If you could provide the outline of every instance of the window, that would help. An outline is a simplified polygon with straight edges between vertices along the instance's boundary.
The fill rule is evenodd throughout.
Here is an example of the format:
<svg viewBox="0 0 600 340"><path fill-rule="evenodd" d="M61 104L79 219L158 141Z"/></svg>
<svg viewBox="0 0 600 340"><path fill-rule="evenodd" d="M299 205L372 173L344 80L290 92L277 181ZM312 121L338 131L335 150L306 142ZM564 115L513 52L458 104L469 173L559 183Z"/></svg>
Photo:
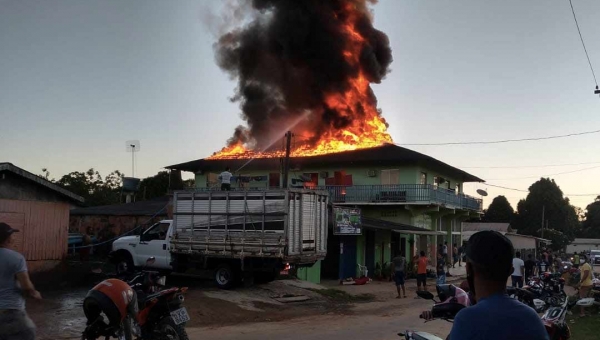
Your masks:
<svg viewBox="0 0 600 340"><path fill-rule="evenodd" d="M381 184L384 185L395 185L400 184L400 170L398 169L393 169L391 170L382 170L381 173Z"/></svg>
<svg viewBox="0 0 600 340"><path fill-rule="evenodd" d="M423 172L421 172L420 177L420 184L425 185L423 184L427 184L427 173Z"/></svg>
<svg viewBox="0 0 600 340"><path fill-rule="evenodd" d="M434 188L437 188L439 183L437 182L439 182L439 178L436 176L433 177L433 182Z"/></svg>
<svg viewBox="0 0 600 340"><path fill-rule="evenodd" d="M170 224L168 223L158 223L151 227L144 233L143 238L144 241L159 240L165 240Z"/></svg>

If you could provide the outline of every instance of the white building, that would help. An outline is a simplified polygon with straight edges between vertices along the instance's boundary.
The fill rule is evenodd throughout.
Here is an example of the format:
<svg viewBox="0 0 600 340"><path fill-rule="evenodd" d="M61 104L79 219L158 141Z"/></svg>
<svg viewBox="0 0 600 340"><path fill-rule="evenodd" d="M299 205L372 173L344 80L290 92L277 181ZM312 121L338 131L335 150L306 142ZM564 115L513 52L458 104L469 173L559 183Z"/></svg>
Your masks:
<svg viewBox="0 0 600 340"><path fill-rule="evenodd" d="M566 247L565 253L570 254L578 253L583 252L587 253L591 250L600 250L600 239L575 238L573 242Z"/></svg>

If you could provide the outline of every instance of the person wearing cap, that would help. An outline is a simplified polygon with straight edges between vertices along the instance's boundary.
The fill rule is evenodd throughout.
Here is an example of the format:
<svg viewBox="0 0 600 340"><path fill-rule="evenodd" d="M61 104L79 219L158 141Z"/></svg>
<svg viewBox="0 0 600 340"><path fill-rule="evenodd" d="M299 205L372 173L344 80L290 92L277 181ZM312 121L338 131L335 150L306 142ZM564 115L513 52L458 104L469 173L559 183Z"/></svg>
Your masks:
<svg viewBox="0 0 600 340"><path fill-rule="evenodd" d="M513 340L550 339L540 318L532 308L508 296L505 291L508 278L511 274L514 249L511 241L499 232L489 230L475 233L470 238L466 250L466 260L467 279L469 290L473 294L476 305L462 309L455 317L453 326L449 336L449 340L470 340L479 339L492 340L509 339Z"/></svg>
<svg viewBox="0 0 600 340"><path fill-rule="evenodd" d="M13 234L20 231L12 228L7 223L0 223L0 335L0 339L5 340L35 340L35 326L26 313L24 295L26 294L35 299L41 299L41 295L35 288L30 279L27 271L26 260L21 254L13 250L9 249L12 243Z"/></svg>

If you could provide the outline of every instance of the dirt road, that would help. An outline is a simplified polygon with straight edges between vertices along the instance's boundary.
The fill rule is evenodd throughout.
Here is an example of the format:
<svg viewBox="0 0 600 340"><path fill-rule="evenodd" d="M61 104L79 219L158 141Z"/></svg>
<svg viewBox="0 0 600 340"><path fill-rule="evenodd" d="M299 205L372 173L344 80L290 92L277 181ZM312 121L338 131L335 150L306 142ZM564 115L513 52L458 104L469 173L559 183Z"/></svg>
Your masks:
<svg viewBox="0 0 600 340"><path fill-rule="evenodd" d="M400 339L396 333L410 329L430 332L442 338L446 337L451 328L451 324L444 321L436 321L425 323L418 317L421 311L431 307L430 301L408 299L397 306L388 306L389 314L384 311L374 315L360 315L360 311L352 315L330 315L295 319L281 322L243 324L236 326L230 326L215 328L188 328L190 340L207 340L211 339L228 340L259 340L267 339L310 340L375 339L387 340Z"/></svg>

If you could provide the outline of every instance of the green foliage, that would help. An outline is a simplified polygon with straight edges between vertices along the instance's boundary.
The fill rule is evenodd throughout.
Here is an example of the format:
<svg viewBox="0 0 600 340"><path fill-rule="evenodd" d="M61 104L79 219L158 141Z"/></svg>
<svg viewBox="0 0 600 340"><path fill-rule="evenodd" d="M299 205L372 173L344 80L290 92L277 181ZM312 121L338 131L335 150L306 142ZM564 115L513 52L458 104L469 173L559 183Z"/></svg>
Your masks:
<svg viewBox="0 0 600 340"><path fill-rule="evenodd" d="M598 196L593 203L589 204L586 208L585 219L582 223L582 229L581 236L589 238L600 238L600 196Z"/></svg>
<svg viewBox="0 0 600 340"><path fill-rule="evenodd" d="M155 198L164 196L168 194L170 181L169 180L170 175L168 171L162 171L152 177L148 177L142 180L140 186L140 190L138 194L138 199L145 200L149 200Z"/></svg>
<svg viewBox="0 0 600 340"><path fill-rule="evenodd" d="M525 199L520 201L517 206L517 214L512 225L520 234L542 237L542 210L545 209L544 214L544 219L548 221L548 228L544 230L544 238L549 238L552 242L551 247L556 250L563 248L573 240L580 228L579 218L576 209L570 203L569 199L564 197L562 192L554 180L546 178L541 178L540 180L532 184L529 189L529 193Z"/></svg>
<svg viewBox="0 0 600 340"><path fill-rule="evenodd" d="M98 172L92 168L85 172L72 172L63 176L58 181L51 180L56 184L84 198L86 205L91 206L115 204L120 203L120 192L122 184L122 179L123 175L117 170L103 178ZM47 177L50 173L45 169L43 169Z"/></svg>
<svg viewBox="0 0 600 340"><path fill-rule="evenodd" d="M486 211L482 219L484 222L507 223L511 223L514 218L514 210L508 201L505 196L500 195L494 198L492 202Z"/></svg>

